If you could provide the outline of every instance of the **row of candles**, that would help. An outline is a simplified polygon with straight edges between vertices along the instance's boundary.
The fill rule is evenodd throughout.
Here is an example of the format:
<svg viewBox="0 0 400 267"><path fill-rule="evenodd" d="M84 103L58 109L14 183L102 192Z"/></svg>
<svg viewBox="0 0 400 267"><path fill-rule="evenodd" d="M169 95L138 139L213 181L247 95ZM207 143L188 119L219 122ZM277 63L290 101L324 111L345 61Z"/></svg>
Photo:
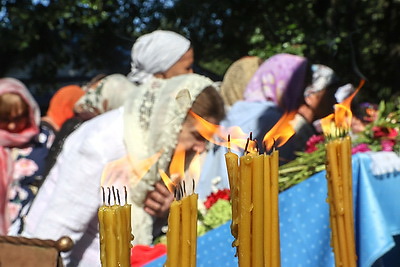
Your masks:
<svg viewBox="0 0 400 267"><path fill-rule="evenodd" d="M274 148L265 147L270 153L259 154L256 141L248 138L244 154L240 157L230 150L230 138L228 137L228 151L225 155L231 193L232 213L231 232L234 239L232 246L236 248L239 266L267 266L276 267L280 265L279 209L278 205L279 183L279 151ZM343 122L349 115L347 106L337 105L335 113L323 120L323 128L328 140L326 144L326 174L328 189L328 199L330 216L331 240L336 266L352 267L356 265L357 259L355 245L352 182L351 143L347 126L343 128ZM166 267L187 266L196 266L197 232L197 207L198 195L193 192L188 193L184 183L174 183L175 199L171 205L168 221ZM101 257L102 266L129 266L128 258L131 245L130 222L130 206L125 199L125 206L114 200L115 205L110 205L110 201L99 208ZM292 135L287 135L289 120L293 116L286 113L279 122L270 130L263 141L264 145L271 140L279 140L285 132L284 143ZM348 107L355 94L347 100ZM181 161L185 157L181 155L177 157ZM113 196L119 199L117 191ZM181 176L184 170L179 170ZM184 164L180 163L182 169Z"/></svg>

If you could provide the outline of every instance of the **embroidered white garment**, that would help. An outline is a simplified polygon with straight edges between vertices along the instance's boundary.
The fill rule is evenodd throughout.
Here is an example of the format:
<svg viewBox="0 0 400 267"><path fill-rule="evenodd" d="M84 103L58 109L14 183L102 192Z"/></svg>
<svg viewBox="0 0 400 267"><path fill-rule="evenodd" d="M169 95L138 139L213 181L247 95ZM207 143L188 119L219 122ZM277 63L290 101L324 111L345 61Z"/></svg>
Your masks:
<svg viewBox="0 0 400 267"><path fill-rule="evenodd" d="M153 185L161 179L157 170L167 171L174 150L177 144L178 135L181 130L182 124L193 102L202 90L214 83L209 78L195 74L185 74L167 80L155 79L136 90L135 96L126 101L124 108L124 141L129 155L120 162L131 162L132 170L120 166L125 164L114 164L114 167L107 168L104 178L106 182L117 173L120 180L130 181L130 196L132 203L132 230L135 237L134 244L150 244L152 240L152 230L153 220L143 209L143 202L148 191L154 190ZM143 161L153 158L157 161L142 178L137 175L142 172L137 166L142 166Z"/></svg>
<svg viewBox="0 0 400 267"><path fill-rule="evenodd" d="M154 74L166 71L182 57L190 48L190 41L184 37L172 31L158 30L151 33L139 37L132 47L131 56L132 60L131 63L131 71L128 75L129 80L137 84L145 83Z"/></svg>

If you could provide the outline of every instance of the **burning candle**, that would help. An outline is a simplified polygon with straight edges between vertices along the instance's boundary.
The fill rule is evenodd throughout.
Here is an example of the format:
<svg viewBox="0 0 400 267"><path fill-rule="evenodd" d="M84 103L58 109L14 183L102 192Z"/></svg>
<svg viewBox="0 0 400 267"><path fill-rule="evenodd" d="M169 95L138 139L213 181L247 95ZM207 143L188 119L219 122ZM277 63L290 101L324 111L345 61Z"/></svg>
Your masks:
<svg viewBox="0 0 400 267"><path fill-rule="evenodd" d="M228 151L225 155L227 169L231 190L232 212L232 219L231 232L235 239L232 246L237 246L237 252L239 259L239 266L271 266L276 267L280 266L279 212L278 203L279 186L278 182L279 156L278 150L273 149L272 153L259 155L256 145L257 143L249 137L245 149L245 155L241 156L238 163L238 156L230 151L230 137L228 137ZM281 140L279 145L283 145L295 131L291 127L287 128L294 114L285 114L264 138L264 143L267 144L266 140Z"/></svg>
<svg viewBox="0 0 400 267"><path fill-rule="evenodd" d="M324 133L328 141L325 146L326 152L326 174L328 189L328 201L330 208L330 225L332 233L331 238L331 244L335 257L335 266L343 266L348 267L357 266L357 260L355 242L353 205L352 188L352 173L351 150L351 140L348 133L351 123L351 113L350 109L351 101L362 86L364 82L362 80L358 88L349 98L345 99L342 103L335 105L335 112L321 120Z"/></svg>
<svg viewBox="0 0 400 267"><path fill-rule="evenodd" d="M165 265L167 267L186 266L191 267L196 265L197 233L197 204L198 194L194 194L194 181L192 180L193 186L192 191L190 194L186 187L185 181L178 183L174 183L163 170L159 170L160 175L170 192L174 191L175 198L170 207L168 221L167 244L167 259ZM169 170L170 174L182 179L184 177L185 155L185 150L178 146L172 158Z"/></svg>
<svg viewBox="0 0 400 267"><path fill-rule="evenodd" d="M118 190L115 192L113 187L114 205L110 205L110 200L111 192L109 187L108 190L108 205L105 204L105 194L103 186L103 205L98 210L98 211L100 242L100 258L102 266L107 267L117 266L121 267L130 266L130 259L131 241L133 238L131 232L131 225L130 221L131 205L127 203L127 198L126 187L125 190L125 205L121 207ZM118 197L118 204L117 201L117 195Z"/></svg>
<svg viewBox="0 0 400 267"><path fill-rule="evenodd" d="M166 267L185 266L191 267L196 266L197 231L197 204L198 194L193 193L189 195L186 195L181 189L185 187L180 187L180 193L176 193L176 198L171 205L168 220L167 245L167 254ZM183 197L179 199L178 195Z"/></svg>

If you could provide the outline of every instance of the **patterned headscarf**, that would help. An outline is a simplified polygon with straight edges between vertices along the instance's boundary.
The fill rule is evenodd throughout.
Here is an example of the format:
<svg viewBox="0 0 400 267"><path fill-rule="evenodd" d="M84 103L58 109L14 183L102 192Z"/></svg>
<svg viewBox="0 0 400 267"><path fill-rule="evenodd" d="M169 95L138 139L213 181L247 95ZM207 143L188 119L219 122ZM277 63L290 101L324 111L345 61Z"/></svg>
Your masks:
<svg viewBox="0 0 400 267"><path fill-rule="evenodd" d="M49 116L53 121L60 128L66 120L73 117L74 113L73 109L75 104L80 97L85 93L80 86L74 85L69 85L59 89L53 96L50 101L49 107L47 112L47 116Z"/></svg>
<svg viewBox="0 0 400 267"><path fill-rule="evenodd" d="M28 106L29 110L29 126L20 133L11 133L5 130L0 130L0 146L11 147L16 147L21 146L29 142L39 131L40 115L40 111L39 107L37 103L24 84L18 80L13 78L4 78L0 80L0 94L10 93L19 94Z"/></svg>
<svg viewBox="0 0 400 267"><path fill-rule="evenodd" d="M244 100L249 102L264 101L271 101L285 110L293 110L299 107L304 90L308 63L306 58L299 56L288 54L277 54L266 60L259 68L248 84L244 93Z"/></svg>
<svg viewBox="0 0 400 267"><path fill-rule="evenodd" d="M122 106L128 95L135 90L136 86L129 81L125 75L119 74L113 74L105 77L98 82L94 84L94 86L88 88L86 93L76 102L75 106L77 110L82 111L93 112L101 114L105 112Z"/></svg>
<svg viewBox="0 0 400 267"><path fill-rule="evenodd" d="M153 222L151 216L143 210L143 202L148 192L154 189L153 185L160 180L158 170L163 170L167 172L172 156L178 141L178 136L189 109L199 94L207 87L214 83L208 78L197 74L186 74L167 79L154 79L138 88L134 97L128 99L124 106L124 140L129 156L107 164L103 173L104 181L111 181L117 175L119 181L129 179L130 195L132 206L132 229L135 237L134 244L150 244L152 240L152 230ZM158 155L157 161L138 183L138 170L139 162L155 156Z"/></svg>
<svg viewBox="0 0 400 267"><path fill-rule="evenodd" d="M246 56L236 61L229 67L224 76L221 86L220 93L224 100L224 103L229 106L233 105L235 102L243 99L243 93L248 83L253 76L256 71L262 63L262 59L258 57L252 56Z"/></svg>
<svg viewBox="0 0 400 267"><path fill-rule="evenodd" d="M142 84L154 74L166 71L182 57L190 48L190 41L184 37L172 31L158 30L151 33L139 37L132 47L131 56L132 60L131 65L131 71L128 75L129 80L137 84Z"/></svg>
<svg viewBox="0 0 400 267"><path fill-rule="evenodd" d="M305 88L304 95L305 97L309 96L309 95L325 89L334 82L335 78L336 78L333 70L330 68L324 65L318 64L314 64L311 66L312 76L312 81L310 85Z"/></svg>

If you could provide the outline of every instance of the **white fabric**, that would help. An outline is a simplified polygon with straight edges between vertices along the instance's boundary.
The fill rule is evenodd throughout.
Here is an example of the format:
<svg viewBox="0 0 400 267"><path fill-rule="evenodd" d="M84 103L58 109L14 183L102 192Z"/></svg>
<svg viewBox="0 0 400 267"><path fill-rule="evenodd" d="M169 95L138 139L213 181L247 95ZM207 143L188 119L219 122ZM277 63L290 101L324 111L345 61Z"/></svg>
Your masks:
<svg viewBox="0 0 400 267"><path fill-rule="evenodd" d="M378 176L380 175L384 175L389 173L400 172L400 157L395 152L387 151L380 151L378 152L367 152L368 154L371 158L372 162L371 169L373 174Z"/></svg>
<svg viewBox="0 0 400 267"><path fill-rule="evenodd" d="M343 101L352 94L355 90L354 86L352 84L348 83L338 88L335 94L336 101L339 103L340 103Z"/></svg>
<svg viewBox="0 0 400 267"><path fill-rule="evenodd" d="M96 117L81 126L68 137L56 163L38 193L26 218L22 236L56 240L64 235L68 235L76 244L70 253L63 255L65 265L71 262L71 266L100 266L100 256L97 211L102 202L100 188L100 179L103 167L106 163L121 157L126 153L122 135L123 131L123 107ZM124 189L119 185L120 190Z"/></svg>
<svg viewBox="0 0 400 267"><path fill-rule="evenodd" d="M166 71L180 59L190 48L190 41L184 37L172 31L158 30L151 33L139 37L132 47L131 56L132 59L131 64L131 71L128 75L128 77L133 83L141 84L145 82L154 74Z"/></svg>

